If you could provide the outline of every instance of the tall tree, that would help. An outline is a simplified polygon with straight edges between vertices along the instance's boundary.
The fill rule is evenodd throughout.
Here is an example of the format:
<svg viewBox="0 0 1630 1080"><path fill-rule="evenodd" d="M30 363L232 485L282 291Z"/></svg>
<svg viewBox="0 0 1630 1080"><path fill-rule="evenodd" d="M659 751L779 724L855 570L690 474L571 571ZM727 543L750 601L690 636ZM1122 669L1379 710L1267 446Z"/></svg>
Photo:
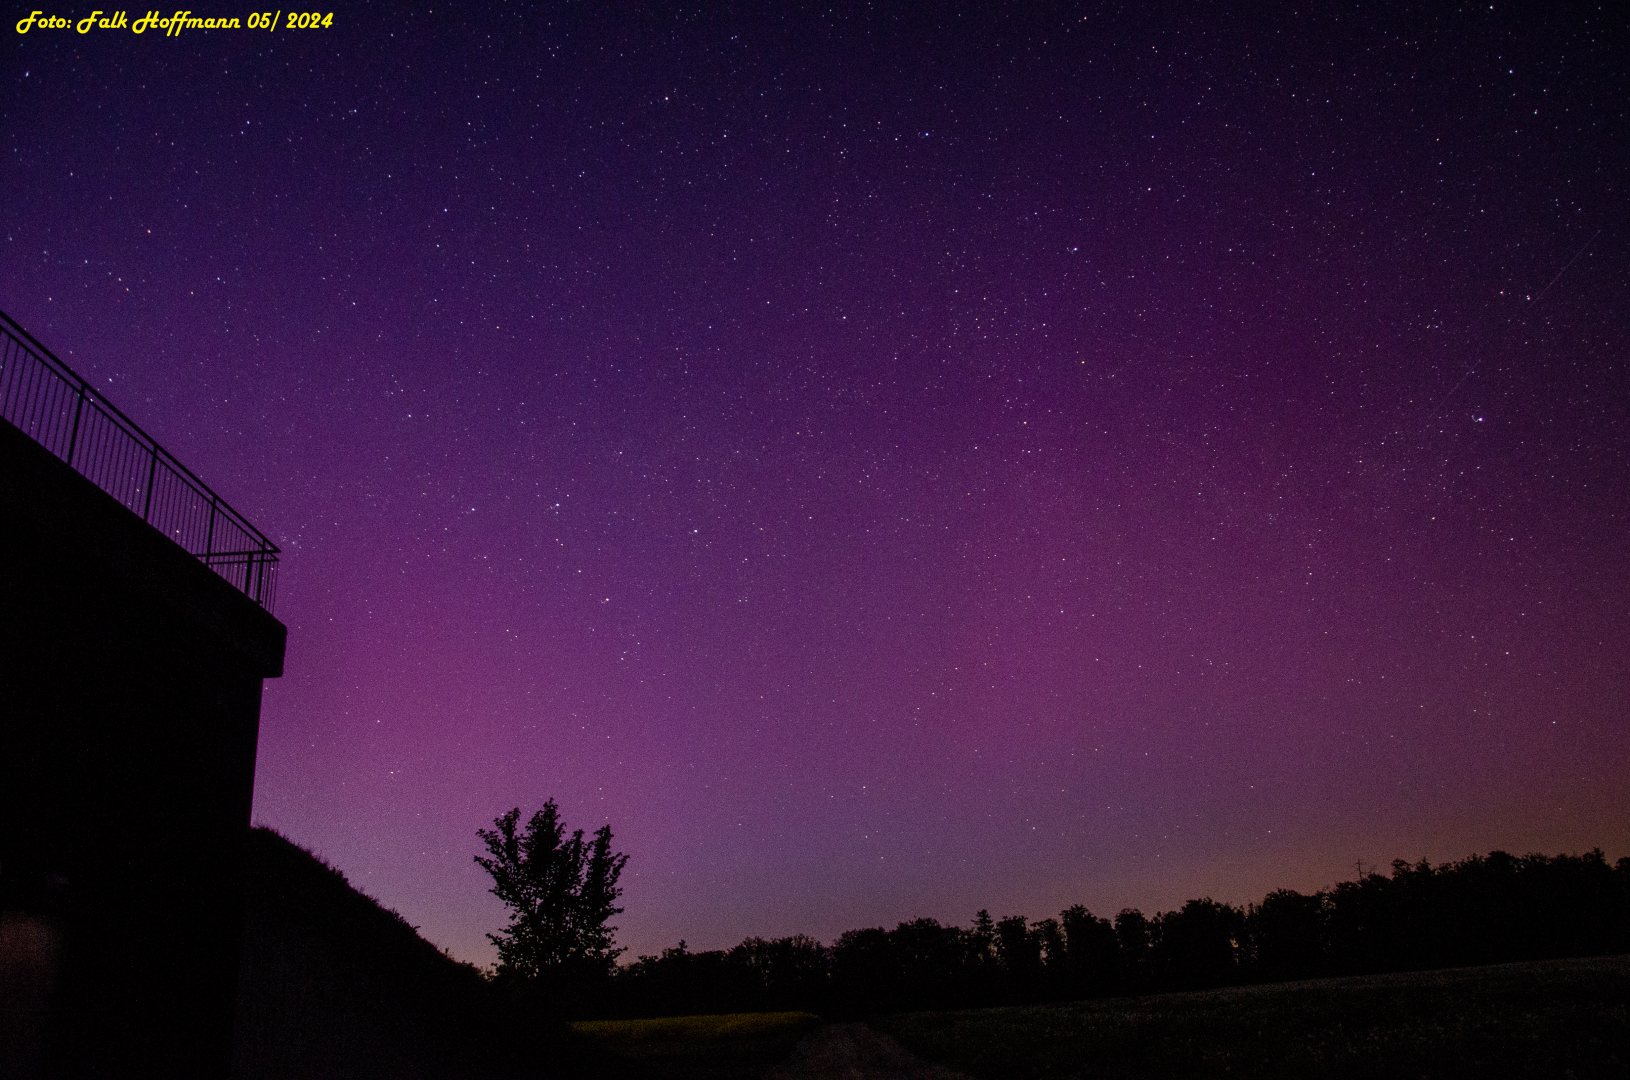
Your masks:
<svg viewBox="0 0 1630 1080"><path fill-rule="evenodd" d="M499 950L499 975L536 979L545 976L575 975L604 976L622 950L613 947L615 929L608 920L624 910L614 905L623 890L617 885L628 856L611 851L611 827L603 826L588 843L580 829L567 836L556 803L551 799L519 830L520 812L518 807L494 820L494 830L477 830L490 855L474 859L493 877L492 891L510 910L511 922L499 935L488 935Z"/></svg>
<svg viewBox="0 0 1630 1080"><path fill-rule="evenodd" d="M1114 926L1119 951L1121 972L1127 988L1136 991L1144 989L1150 979L1152 966L1151 955L1153 934L1150 922L1137 908L1126 908L1115 917Z"/></svg>
<svg viewBox="0 0 1630 1080"><path fill-rule="evenodd" d="M1094 917L1083 905L1075 905L1061 913L1060 917L1065 939L1071 992L1077 994L1106 992L1120 984L1120 966L1117 941L1113 925L1107 919Z"/></svg>

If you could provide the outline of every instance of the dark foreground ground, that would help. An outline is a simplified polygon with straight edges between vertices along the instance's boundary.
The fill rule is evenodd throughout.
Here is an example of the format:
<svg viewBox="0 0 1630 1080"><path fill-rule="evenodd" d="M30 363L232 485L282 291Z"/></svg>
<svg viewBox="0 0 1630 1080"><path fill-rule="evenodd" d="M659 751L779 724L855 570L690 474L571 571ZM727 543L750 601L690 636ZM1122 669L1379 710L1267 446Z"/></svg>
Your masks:
<svg viewBox="0 0 1630 1080"><path fill-rule="evenodd" d="M761 1080L775 1067L790 1058L800 1043L813 1033L828 1027L819 1017L802 1011L579 1022L571 1026L595 1045L629 1062L648 1080Z"/></svg>
<svg viewBox="0 0 1630 1080"><path fill-rule="evenodd" d="M1630 1077L1630 957L1620 956L1322 980L1181 994L959 1012L905 1014L873 1020L873 1025L925 1059L986 1080L1188 1077L1468 1078L1553 1077L1562 1080Z"/></svg>
<svg viewBox="0 0 1630 1080"><path fill-rule="evenodd" d="M808 1014L761 1014L579 1024L578 1031L656 1080L1004 1080L1122 1078L1480 1078L1542 1077L1569 1080L1630 1077L1630 957L1610 957L1302 982L1181 994L945 1013L920 1013L874 1018L869 1025L829 1025Z"/></svg>

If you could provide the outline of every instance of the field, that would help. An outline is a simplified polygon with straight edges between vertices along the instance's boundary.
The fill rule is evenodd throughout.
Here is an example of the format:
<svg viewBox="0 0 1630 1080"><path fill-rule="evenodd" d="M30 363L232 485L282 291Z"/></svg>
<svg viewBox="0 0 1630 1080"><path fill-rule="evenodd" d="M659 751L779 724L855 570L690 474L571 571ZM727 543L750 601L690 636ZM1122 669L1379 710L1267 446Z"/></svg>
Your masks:
<svg viewBox="0 0 1630 1080"><path fill-rule="evenodd" d="M1573 1080L1630 1076L1630 957L1611 957L1324 980L1179 994L949 1013L915 1013L874 1019L871 1024L930 1061L987 1080L1197 1077L1471 1078L1544 1077Z"/></svg>
<svg viewBox="0 0 1630 1080"><path fill-rule="evenodd" d="M642 1065L649 1076L667 1080L757 1080L791 1054L798 1041L823 1024L822 1019L809 1013L789 1012L578 1022L571 1026L603 1048Z"/></svg>
<svg viewBox="0 0 1630 1080"><path fill-rule="evenodd" d="M1630 958L1622 956L1322 980L1159 996L873 1018L871 1025L926 1061L983 1080L1095 1080L1099 1078L1305 1078L1553 1078L1565 1080L1630 1077ZM574 1028L655 1080L758 1080L787 1059L801 1039L824 1026L810 1013L765 1013L577 1023ZM787 1075L842 1075L881 1080L929 1077L856 1025L825 1028L822 1043ZM830 1058L846 1066L827 1070Z"/></svg>

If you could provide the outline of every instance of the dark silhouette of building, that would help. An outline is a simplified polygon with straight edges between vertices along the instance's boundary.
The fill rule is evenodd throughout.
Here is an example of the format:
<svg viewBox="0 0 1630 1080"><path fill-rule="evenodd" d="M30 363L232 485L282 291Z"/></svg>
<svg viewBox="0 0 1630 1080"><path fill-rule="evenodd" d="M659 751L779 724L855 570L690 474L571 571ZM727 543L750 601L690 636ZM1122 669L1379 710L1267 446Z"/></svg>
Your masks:
<svg viewBox="0 0 1630 1080"><path fill-rule="evenodd" d="M281 675L286 631L268 610L278 549L9 318L0 318L0 699L0 1073L11 1077L227 1077L229 1070L243 908L243 854L250 814L262 679Z"/></svg>

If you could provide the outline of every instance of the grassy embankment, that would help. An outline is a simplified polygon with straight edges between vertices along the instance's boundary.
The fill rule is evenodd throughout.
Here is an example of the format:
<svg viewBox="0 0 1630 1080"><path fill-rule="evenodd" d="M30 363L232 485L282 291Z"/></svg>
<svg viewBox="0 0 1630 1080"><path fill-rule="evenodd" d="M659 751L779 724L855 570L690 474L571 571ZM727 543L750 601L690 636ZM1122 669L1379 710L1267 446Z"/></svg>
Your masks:
<svg viewBox="0 0 1630 1080"><path fill-rule="evenodd" d="M891 1035L921 1057L986 1080L1188 1077L1483 1078L1528 1077L1630 1077L1630 957L1620 956L1334 979L1165 995L947 1013L916 1013L873 1019L872 1026Z"/></svg>
<svg viewBox="0 0 1630 1080"><path fill-rule="evenodd" d="M579 1022L571 1026L604 1049L640 1063L650 1075L667 1080L756 1080L789 1056L799 1040L824 1022L817 1016L805 1012L788 1012Z"/></svg>

